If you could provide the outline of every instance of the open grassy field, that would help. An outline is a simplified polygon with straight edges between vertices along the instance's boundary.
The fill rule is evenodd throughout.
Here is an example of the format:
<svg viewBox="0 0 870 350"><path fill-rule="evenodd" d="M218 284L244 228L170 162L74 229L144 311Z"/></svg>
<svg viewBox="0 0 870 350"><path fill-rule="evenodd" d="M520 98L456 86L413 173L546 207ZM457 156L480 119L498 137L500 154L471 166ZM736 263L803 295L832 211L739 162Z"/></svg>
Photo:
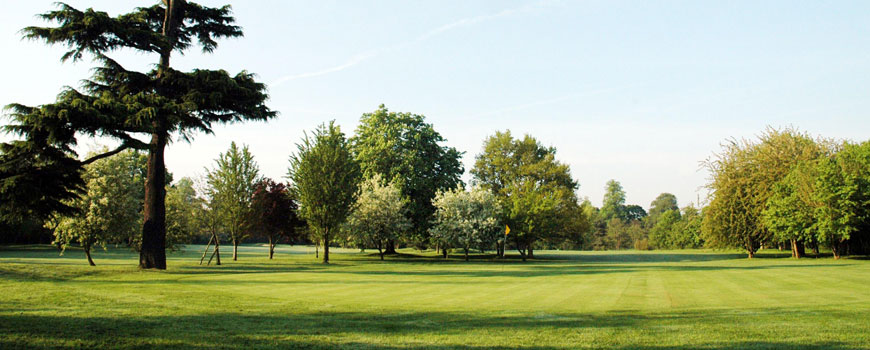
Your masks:
<svg viewBox="0 0 870 350"><path fill-rule="evenodd" d="M96 268L87 266L81 251L69 251L61 258L51 247L0 247L0 349L99 348L253 349L266 348L347 349L385 348L392 349L555 349L572 348L645 349L870 349L870 261L852 260L773 258L774 252L762 253L760 259L748 260L742 254L705 251L633 252L540 252L539 259L525 263L514 260L499 263L488 259L443 261L434 257L390 257L384 262L356 251L337 250L330 265L317 264L309 247L279 248L273 261L266 259L266 247L244 246L238 263L225 258L223 266L198 266L199 245L170 256L168 271L137 271L136 255L124 250L95 251Z"/></svg>

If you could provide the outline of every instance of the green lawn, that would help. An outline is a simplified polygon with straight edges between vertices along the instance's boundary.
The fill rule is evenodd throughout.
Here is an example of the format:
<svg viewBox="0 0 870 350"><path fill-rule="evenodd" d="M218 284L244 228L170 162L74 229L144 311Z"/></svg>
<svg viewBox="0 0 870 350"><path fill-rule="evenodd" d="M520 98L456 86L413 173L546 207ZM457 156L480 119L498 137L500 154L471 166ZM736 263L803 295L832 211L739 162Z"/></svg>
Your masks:
<svg viewBox="0 0 870 350"><path fill-rule="evenodd" d="M72 348L113 348L240 349L263 348L357 349L374 348L401 349L551 349L578 348L645 349L870 349L870 261L854 259L835 261L829 258L794 260L776 252L763 252L759 259L747 260L743 254L705 251L631 252L538 252L539 259L525 263L513 260L502 263L480 258L469 263L459 260L442 261L431 254L421 257L388 257L384 263L375 256L350 250L335 250L330 265L316 263L311 247L278 248L275 261L266 260L266 247L242 246L238 263L224 257L224 266L198 266L200 246L190 246L186 252L171 255L167 272L136 270L137 256L125 250L95 251L96 268L87 266L81 251L71 250L61 257L51 247L21 247L0 247L0 349Z"/></svg>

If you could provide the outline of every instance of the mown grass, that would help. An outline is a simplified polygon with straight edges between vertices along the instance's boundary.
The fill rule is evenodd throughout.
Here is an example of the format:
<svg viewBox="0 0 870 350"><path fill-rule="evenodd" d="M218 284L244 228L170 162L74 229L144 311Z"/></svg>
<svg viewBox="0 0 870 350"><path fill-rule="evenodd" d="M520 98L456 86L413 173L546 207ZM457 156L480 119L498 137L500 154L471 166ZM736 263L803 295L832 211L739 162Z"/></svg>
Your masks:
<svg viewBox="0 0 870 350"><path fill-rule="evenodd" d="M80 251L69 251L61 258L53 248L44 246L0 247L0 349L78 348L261 349L281 348L330 349L487 349L494 348L535 349L592 348L627 349L870 349L870 261L855 259L833 260L829 258L794 260L776 252L763 252L759 259L747 260L743 254L705 251L633 252L537 252L539 259L525 263L512 259L498 262L482 255L467 263L458 258L444 261L429 253L419 257L403 255L380 262L376 256L351 250L333 250L332 265L318 264L310 247L279 247L274 261L267 260L265 247L243 246L237 263L224 256L224 266L198 266L200 246L192 246L182 253L170 255L168 271L137 271L135 254L122 249L95 252L96 268L88 267Z"/></svg>

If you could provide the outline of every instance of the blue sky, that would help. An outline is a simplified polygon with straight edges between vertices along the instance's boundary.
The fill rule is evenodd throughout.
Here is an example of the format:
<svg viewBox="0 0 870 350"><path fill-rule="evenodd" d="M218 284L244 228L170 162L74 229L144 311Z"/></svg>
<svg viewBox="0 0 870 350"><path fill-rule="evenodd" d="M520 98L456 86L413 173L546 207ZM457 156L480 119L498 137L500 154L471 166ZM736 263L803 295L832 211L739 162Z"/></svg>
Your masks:
<svg viewBox="0 0 870 350"><path fill-rule="evenodd" d="M245 30L245 38L223 41L214 54L204 55L196 51L172 59L176 68L223 68L233 73L246 68L270 86L270 106L281 113L277 121L220 126L213 135L199 135L193 144L177 143L170 146L166 164L177 177L199 175L232 140L249 145L265 175L278 179L286 175L287 159L303 132L334 118L348 134L352 133L360 115L384 103L392 110L424 114L453 147L465 152L465 166L469 170L484 138L497 130L527 133L558 149L557 158L569 164L581 186L578 193L599 206L608 178L622 182L629 203L647 206L660 192L674 192L682 206L703 197L707 174L698 167L727 137L752 138L768 126L793 126L818 136L864 141L870 133L870 1L857 1L287 1L232 2L237 21ZM18 29L40 23L33 15L52 9L51 1L17 1L6 4L0 15L0 61L7 71L0 86L0 103L50 103L63 85L74 85L88 75L92 62L59 64L62 48L20 40ZM94 7L115 14L143 5L141 1L69 1L76 8ZM114 56L129 68L148 69L157 57L119 51ZM202 1L215 7L226 2Z"/></svg>

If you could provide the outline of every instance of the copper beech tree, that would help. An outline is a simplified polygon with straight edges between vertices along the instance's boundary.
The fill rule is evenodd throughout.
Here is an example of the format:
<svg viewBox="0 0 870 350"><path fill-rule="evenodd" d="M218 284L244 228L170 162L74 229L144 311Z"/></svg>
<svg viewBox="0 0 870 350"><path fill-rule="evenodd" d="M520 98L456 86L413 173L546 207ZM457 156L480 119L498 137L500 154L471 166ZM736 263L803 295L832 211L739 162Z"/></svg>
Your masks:
<svg viewBox="0 0 870 350"><path fill-rule="evenodd" d="M256 81L253 74L243 71L235 75L219 70L195 69L186 73L173 69L169 61L174 53L183 53L198 44L204 52L211 52L217 48L217 39L243 36L241 28L235 25L230 6L213 8L182 0L165 0L152 6L136 8L131 12L115 16L94 9L80 10L59 2L58 9L41 15L42 19L57 24L50 27L28 27L23 30L24 38L67 47L68 51L60 59L77 61L89 54L97 64L92 77L84 82L80 89L65 88L54 103L33 107L17 104L7 106L12 123L4 128L21 139L0 145L0 213L5 217L44 215L70 209L63 206L63 200L74 197L82 191L81 169L83 165L131 148L148 152L143 225L139 267L149 269L166 269L165 248L166 224L165 203L166 187L164 154L166 146L174 137L190 142L196 132L211 133L213 125L251 120L268 120L277 114L264 104L268 97L265 85ZM119 147L85 160L79 160L73 149L80 137L108 137L119 141ZM130 71L108 55L124 48L157 57L157 65L149 72Z"/></svg>

